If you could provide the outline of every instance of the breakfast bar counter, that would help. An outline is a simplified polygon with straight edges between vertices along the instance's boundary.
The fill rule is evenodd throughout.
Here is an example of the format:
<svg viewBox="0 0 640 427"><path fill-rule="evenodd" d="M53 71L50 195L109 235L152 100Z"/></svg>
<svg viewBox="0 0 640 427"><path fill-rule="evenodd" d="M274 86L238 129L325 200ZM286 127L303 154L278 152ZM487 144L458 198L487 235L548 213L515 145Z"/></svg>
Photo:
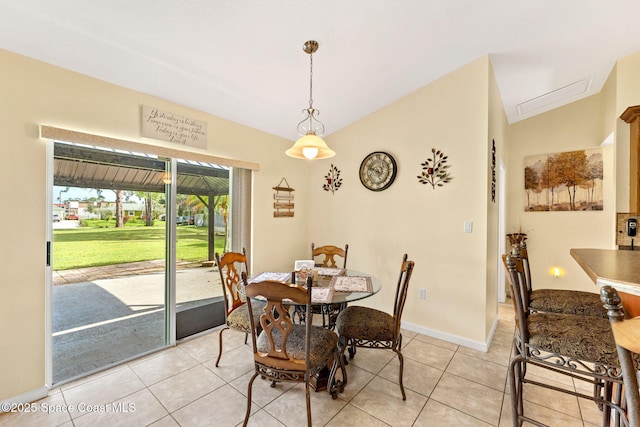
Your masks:
<svg viewBox="0 0 640 427"><path fill-rule="evenodd" d="M627 316L635 317L640 315L640 251L604 249L571 249L570 253L596 285L600 286L609 285L617 290L622 300Z"/></svg>

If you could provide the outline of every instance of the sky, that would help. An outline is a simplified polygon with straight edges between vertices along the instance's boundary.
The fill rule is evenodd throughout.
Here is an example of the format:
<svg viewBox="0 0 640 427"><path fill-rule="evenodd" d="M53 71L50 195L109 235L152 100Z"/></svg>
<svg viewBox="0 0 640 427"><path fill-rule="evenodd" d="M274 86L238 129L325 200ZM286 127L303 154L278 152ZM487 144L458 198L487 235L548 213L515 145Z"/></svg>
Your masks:
<svg viewBox="0 0 640 427"><path fill-rule="evenodd" d="M81 200L96 197L98 196L97 190L93 189L70 187L68 191L65 191L67 187L55 186L53 188L53 203L60 203L69 200ZM111 190L103 190L102 195L105 199L105 201L115 201L115 192Z"/></svg>

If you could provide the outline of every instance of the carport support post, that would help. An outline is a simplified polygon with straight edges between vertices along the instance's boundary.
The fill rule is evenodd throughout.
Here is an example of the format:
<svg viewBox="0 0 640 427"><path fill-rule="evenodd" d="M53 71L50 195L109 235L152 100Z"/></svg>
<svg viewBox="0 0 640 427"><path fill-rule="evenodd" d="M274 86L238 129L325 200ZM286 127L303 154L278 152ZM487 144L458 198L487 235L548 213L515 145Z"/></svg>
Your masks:
<svg viewBox="0 0 640 427"><path fill-rule="evenodd" d="M215 251L215 212L214 193L210 193L208 196L208 202L207 206L208 210L208 260L210 261L215 259L214 255Z"/></svg>

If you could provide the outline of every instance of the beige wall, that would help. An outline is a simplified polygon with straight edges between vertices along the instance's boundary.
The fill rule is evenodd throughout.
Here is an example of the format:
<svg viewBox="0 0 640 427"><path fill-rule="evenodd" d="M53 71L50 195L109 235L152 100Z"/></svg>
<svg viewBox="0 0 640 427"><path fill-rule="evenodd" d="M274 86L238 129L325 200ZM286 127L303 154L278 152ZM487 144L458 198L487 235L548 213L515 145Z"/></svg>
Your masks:
<svg viewBox="0 0 640 427"><path fill-rule="evenodd" d="M0 324L4 325L0 334L0 400L18 396L45 386L45 251L47 216L46 192L46 141L38 138L38 126L42 124L150 144L163 144L140 137L140 105L145 104L207 122L208 126L208 152L216 155L261 163L261 171L254 173L254 240L253 251L254 269L261 270L273 266L286 266L306 249L307 235L306 196L304 191L297 191L295 217L291 219L273 219L273 188L285 175L292 187L301 189L307 186L306 164L284 156L284 151L292 142L153 97L115 86L65 70L0 50L0 92L2 96L0 119L1 138L0 143L0 199L3 207L0 211L0 233L3 243L0 247Z"/></svg>
<svg viewBox="0 0 640 427"><path fill-rule="evenodd" d="M349 244L349 267L375 273L385 285L379 294L360 303L390 311L402 255L407 252L416 264L402 322L420 331L432 334L442 334L448 339L459 339L469 345L484 343L488 333L485 322L487 293L488 169L490 151L488 138L489 57L483 57L469 64L329 136L326 141L338 154L328 161L312 163L310 173L309 238L318 244ZM390 188L381 192L372 192L364 188L359 181L358 173L361 160L372 151L387 151L394 156L398 164L398 176ZM442 150L449 158L452 181L437 190L418 182L422 162L432 156L431 148ZM332 163L342 171L343 185L334 195L322 189L323 179ZM473 234L463 233L464 221L473 221ZM418 299L418 288L426 288L426 300Z"/></svg>

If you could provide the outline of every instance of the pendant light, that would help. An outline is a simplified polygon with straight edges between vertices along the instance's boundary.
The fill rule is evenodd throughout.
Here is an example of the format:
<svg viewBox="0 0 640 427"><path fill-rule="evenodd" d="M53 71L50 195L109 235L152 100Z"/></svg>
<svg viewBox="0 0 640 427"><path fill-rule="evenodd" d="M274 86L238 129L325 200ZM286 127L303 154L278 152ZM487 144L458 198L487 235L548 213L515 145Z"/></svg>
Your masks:
<svg viewBox="0 0 640 427"><path fill-rule="evenodd" d="M312 92L313 86L312 82L313 74L313 55L317 50L319 46L317 41L309 40L303 45L303 51L310 55L310 88L309 107L302 111L305 118L297 124L297 128L298 132L301 136L290 149L286 150L286 155L296 158L305 159L323 159L335 156L335 152L329 148L325 142L320 138L324 132L324 124L318 120L319 111L313 108L313 101Z"/></svg>

